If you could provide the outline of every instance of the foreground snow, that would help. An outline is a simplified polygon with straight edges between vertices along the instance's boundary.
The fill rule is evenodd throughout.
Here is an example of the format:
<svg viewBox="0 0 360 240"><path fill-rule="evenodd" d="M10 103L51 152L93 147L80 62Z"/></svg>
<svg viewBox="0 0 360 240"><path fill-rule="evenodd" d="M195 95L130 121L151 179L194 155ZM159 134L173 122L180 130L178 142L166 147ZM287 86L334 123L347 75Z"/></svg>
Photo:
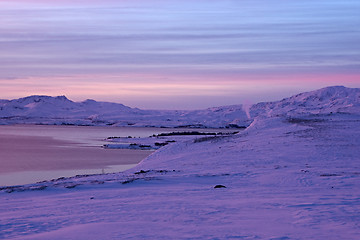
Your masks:
<svg viewBox="0 0 360 240"><path fill-rule="evenodd" d="M275 115L270 114L268 110L259 113L249 128L233 136L207 137L178 142L161 148L134 168L122 173L92 176L77 177L12 188L4 188L0 194L0 238L9 239L357 239L360 233L360 158L360 117L356 109L360 98L354 98L347 108L337 108L331 105L332 113L324 111L326 107L320 106L318 112L311 106L311 113L303 110L303 114L280 111L280 102L265 104ZM217 184L225 187L214 188Z"/></svg>
<svg viewBox="0 0 360 240"><path fill-rule="evenodd" d="M1 228L0 237L8 239L207 239L219 238L262 239L355 239L359 236L360 182L359 158L360 154L360 118L344 119L340 116L335 116L332 120L328 118L321 122L307 121L296 123L288 123L281 119L273 119L269 122L260 121L246 131L234 137L207 139L196 143L184 142L164 147L133 169L124 173L74 178L28 186L44 190L4 193L0 195L0 210ZM227 188L213 188L217 185L223 185Z"/></svg>

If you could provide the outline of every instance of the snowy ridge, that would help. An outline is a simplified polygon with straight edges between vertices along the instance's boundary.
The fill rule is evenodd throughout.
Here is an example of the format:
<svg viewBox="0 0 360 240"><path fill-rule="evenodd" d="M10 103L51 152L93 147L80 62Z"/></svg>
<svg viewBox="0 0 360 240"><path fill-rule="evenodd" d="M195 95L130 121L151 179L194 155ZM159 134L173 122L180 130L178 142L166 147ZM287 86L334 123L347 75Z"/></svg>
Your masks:
<svg viewBox="0 0 360 240"><path fill-rule="evenodd" d="M202 110L191 110L193 111L177 110L169 111L163 110L143 110L136 108L131 108L122 104L105 102L98 102L90 99L82 102L74 102L68 99L64 96L53 97L45 96L33 96L12 100L0 100L0 124L33 124L84 125L103 126L107 125L114 126L130 126L179 127L207 127L211 128L236 127L248 127L254 119L259 116L265 117L280 116L294 117L298 116L339 113L351 113L355 114L360 112L360 89L354 88L348 88L341 86L334 86L300 94L274 102L259 103L252 106L249 111L250 118L242 105L236 105L210 108Z"/></svg>
<svg viewBox="0 0 360 240"><path fill-rule="evenodd" d="M360 113L360 88L348 88L341 86L334 86L332 87L328 87L313 91L299 94L279 101L271 102L259 103L251 107L250 112L251 116L255 117L260 115L268 117L277 116L287 116L291 117L300 116L321 114L344 113Z"/></svg>
<svg viewBox="0 0 360 240"><path fill-rule="evenodd" d="M116 126L135 126L174 127L207 127L211 128L226 127L244 127L248 126L250 121L243 110L241 105L189 111L143 110L127 107L122 104L106 102L99 102L92 100L88 100L81 102L74 102L68 99L64 96L53 97L45 96L32 96L13 100L4 100L0 101L0 124L46 124L69 125L84 125L103 126L107 125Z"/></svg>

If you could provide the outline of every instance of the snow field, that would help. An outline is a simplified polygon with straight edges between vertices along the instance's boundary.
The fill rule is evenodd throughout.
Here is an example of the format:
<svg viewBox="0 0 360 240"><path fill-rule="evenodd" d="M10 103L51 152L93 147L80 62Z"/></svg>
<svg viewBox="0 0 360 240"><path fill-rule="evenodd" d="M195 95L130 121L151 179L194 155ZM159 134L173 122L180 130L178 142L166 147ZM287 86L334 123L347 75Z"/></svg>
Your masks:
<svg viewBox="0 0 360 240"><path fill-rule="evenodd" d="M72 178L35 184L12 189L2 189L0 196L0 238L7 239L357 239L360 234L360 161L360 117L356 109L359 99L354 98L352 106L338 108L331 106L333 113L312 110L301 115L276 109L276 116L260 113L247 129L234 136L223 136L196 141L189 139L162 147L135 167L122 173ZM337 94L343 88L338 88L335 95L341 98L348 95ZM221 184L226 188L213 188ZM40 191L31 191L35 187Z"/></svg>

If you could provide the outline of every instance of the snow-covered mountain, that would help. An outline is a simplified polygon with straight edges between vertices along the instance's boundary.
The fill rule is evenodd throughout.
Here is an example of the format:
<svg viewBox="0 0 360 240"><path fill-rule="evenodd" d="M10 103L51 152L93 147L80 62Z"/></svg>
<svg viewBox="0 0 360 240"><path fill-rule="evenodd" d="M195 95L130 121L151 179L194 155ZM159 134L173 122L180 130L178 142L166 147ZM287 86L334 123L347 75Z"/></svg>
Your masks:
<svg viewBox="0 0 360 240"><path fill-rule="evenodd" d="M81 102L74 102L68 99L64 96L53 97L47 96L33 96L12 100L0 100L0 124L12 124L16 123L29 124L99 125L126 126L181 127L207 127L211 128L226 127L248 127L254 119L259 116L265 117L282 116L295 117L300 115L305 116L339 113L360 113L360 88L348 88L341 86L332 86L309 92L299 94L279 101L259 103L254 105L250 108L250 119L242 105L236 105L210 108L202 110L178 110L143 110L136 108L131 108L117 103L103 102L99 102L92 100L88 100Z"/></svg>
<svg viewBox="0 0 360 240"><path fill-rule="evenodd" d="M284 99L280 101L259 103L251 107L250 112L251 117L262 116L270 117L277 116L285 116L294 117L299 116L340 113L360 113L360 88L347 88L343 86L332 86L309 92L301 93L291 97Z"/></svg>
<svg viewBox="0 0 360 240"><path fill-rule="evenodd" d="M5 227L0 233L0 239L236 239L358 239L360 234L359 222L360 142L360 116L359 111L360 89L351 89L343 87L330 87L305 93L275 102L260 103L251 107L250 112L253 119L251 126L235 135L180 140L162 147L133 168L121 173L77 176L19 186L0 188L0 219ZM88 109L84 109L84 103L73 103L65 99L50 98L47 102L65 113L57 113L46 107L40 108L55 114L78 117L96 113L101 120L107 112L112 119L128 117L134 121L166 123L166 117L176 117L181 121L203 121L209 123L231 123L246 116L239 105L195 111L148 111L126 108L122 111L115 106L112 112L107 104L87 101ZM35 113L39 105L28 99L23 102L23 110ZM11 104L21 107L19 101L2 101L4 112ZM297 121L286 121L292 118Z"/></svg>
<svg viewBox="0 0 360 240"><path fill-rule="evenodd" d="M68 99L64 96L53 97L47 96L31 96L13 100L0 100L0 124L12 124L16 123L29 124L88 125L138 126L175 127L208 127L212 128L221 127L239 127L248 126L250 122L245 113L240 105L212 108L201 110L183 111L159 110L143 110L136 108L131 108L117 103L103 102L99 102L92 100L88 100L81 102L74 102Z"/></svg>

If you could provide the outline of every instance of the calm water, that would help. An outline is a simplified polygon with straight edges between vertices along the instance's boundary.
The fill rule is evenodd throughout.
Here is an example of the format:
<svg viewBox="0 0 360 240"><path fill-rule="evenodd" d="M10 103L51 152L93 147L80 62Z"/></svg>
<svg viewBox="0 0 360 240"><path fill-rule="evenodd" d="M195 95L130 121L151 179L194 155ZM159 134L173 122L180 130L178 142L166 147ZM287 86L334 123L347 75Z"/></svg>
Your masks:
<svg viewBox="0 0 360 240"><path fill-rule="evenodd" d="M14 126L0 126L0 186L24 184L61 177L68 177L80 174L92 174L107 173L123 171L132 167L149 155L153 151L118 149L104 149L100 147L105 143L103 140L110 136L125 137L129 136L136 137L146 137L151 135L165 132L180 131L185 131L183 129L141 128L133 128L125 127L121 128L107 127L52 126L24 125L16 125Z"/></svg>

